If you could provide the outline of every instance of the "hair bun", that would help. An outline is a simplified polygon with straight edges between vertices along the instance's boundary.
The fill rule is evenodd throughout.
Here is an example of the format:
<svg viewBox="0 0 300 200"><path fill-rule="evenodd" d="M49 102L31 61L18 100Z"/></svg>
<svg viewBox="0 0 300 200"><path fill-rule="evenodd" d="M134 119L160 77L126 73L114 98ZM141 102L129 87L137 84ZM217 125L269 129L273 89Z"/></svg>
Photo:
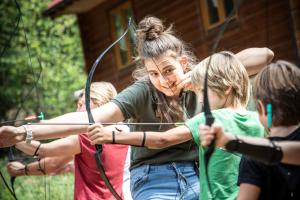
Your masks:
<svg viewBox="0 0 300 200"><path fill-rule="evenodd" d="M138 38L144 40L154 40L160 36L164 31L165 28L161 20L157 18L152 16L147 16L149 17L146 17L139 23L137 33Z"/></svg>

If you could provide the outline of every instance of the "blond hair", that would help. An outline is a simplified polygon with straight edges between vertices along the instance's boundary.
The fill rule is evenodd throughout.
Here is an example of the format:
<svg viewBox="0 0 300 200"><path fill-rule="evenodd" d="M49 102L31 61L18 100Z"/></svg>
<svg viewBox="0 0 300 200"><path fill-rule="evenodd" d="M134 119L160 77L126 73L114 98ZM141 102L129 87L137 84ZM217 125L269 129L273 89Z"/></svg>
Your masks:
<svg viewBox="0 0 300 200"><path fill-rule="evenodd" d="M94 104L100 105L99 106L109 102L109 101L117 95L117 92L115 88L111 83L107 82L94 82L91 84L90 91L90 97Z"/></svg>
<svg viewBox="0 0 300 200"><path fill-rule="evenodd" d="M220 96L224 96L226 91L231 88L232 101L232 105L236 105L238 100L243 106L246 106L248 102L249 98L249 80L247 72L245 68L242 63L238 60L232 52L227 51L223 51L218 53L213 54L211 57L210 65L208 69L208 87L215 92ZM202 61L192 70L191 79L192 83L195 88L199 88L203 87L206 70L210 56Z"/></svg>

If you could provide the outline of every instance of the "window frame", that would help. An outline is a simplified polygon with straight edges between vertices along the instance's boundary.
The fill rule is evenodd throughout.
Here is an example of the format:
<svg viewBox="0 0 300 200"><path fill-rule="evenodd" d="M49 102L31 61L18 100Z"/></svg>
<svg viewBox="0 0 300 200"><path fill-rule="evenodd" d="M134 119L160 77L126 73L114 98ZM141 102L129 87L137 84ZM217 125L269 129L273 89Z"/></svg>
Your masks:
<svg viewBox="0 0 300 200"><path fill-rule="evenodd" d="M109 19L110 23L112 40L115 41L118 37L117 32L115 26L114 16L119 15L121 15L121 25L123 30L126 30L128 23L126 19L122 15L121 11L125 9L131 8L133 13L132 3L129 0L109 10ZM128 32L124 37L126 48L127 49L126 54L127 58L127 62L128 63L122 64L121 54L120 43L117 43L114 48L114 52L118 69L120 70L125 68L131 65L133 62L132 45L130 45L130 35Z"/></svg>
<svg viewBox="0 0 300 200"><path fill-rule="evenodd" d="M209 30L219 26L220 25L225 22L227 18L225 9L224 0L217 0L219 5L221 6L217 7L217 8L219 19L219 21L215 23L211 24L210 23L209 11L208 7L207 0L200 0L200 4L203 21L205 31L209 31ZM235 13L234 15L230 17L230 20L236 19L237 17L237 10L236 6L237 2L236 0L233 0L234 8L232 9L235 9Z"/></svg>

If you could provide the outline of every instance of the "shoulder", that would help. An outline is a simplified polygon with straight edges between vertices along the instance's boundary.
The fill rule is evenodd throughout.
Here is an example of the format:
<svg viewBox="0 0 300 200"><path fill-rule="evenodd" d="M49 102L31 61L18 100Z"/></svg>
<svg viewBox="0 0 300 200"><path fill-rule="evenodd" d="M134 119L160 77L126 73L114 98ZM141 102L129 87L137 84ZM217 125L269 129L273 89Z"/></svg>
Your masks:
<svg viewBox="0 0 300 200"><path fill-rule="evenodd" d="M240 164L239 171L238 184L245 183L246 183L259 186L260 187L261 187L263 182L263 178L266 173L266 169L265 165L261 163L251 159L244 156L243 155Z"/></svg>
<svg viewBox="0 0 300 200"><path fill-rule="evenodd" d="M121 99L131 97L129 98L136 97L145 96L151 92L151 89L149 81L144 80L140 80L135 82L134 83L123 90L113 99Z"/></svg>

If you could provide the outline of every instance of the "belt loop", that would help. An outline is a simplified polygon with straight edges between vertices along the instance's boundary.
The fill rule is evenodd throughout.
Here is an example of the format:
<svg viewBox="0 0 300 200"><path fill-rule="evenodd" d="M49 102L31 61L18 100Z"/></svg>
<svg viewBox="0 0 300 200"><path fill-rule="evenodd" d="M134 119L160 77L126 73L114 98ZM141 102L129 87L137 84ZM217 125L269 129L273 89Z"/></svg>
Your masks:
<svg viewBox="0 0 300 200"><path fill-rule="evenodd" d="M146 164L144 169L144 173L149 174L150 169L151 165L150 164Z"/></svg>
<svg viewBox="0 0 300 200"><path fill-rule="evenodd" d="M199 177L199 162L195 161L194 164L195 171L197 176Z"/></svg>

